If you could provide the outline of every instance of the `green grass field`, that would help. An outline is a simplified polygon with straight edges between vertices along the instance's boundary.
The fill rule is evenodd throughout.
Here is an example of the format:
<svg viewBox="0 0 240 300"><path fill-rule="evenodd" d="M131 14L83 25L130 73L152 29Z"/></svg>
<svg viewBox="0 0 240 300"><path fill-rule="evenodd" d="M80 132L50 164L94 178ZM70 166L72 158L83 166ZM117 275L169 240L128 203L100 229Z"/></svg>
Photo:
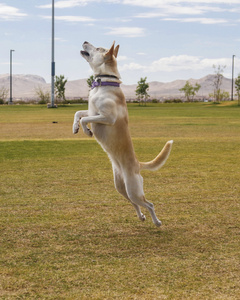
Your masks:
<svg viewBox="0 0 240 300"><path fill-rule="evenodd" d="M231 105L216 105L205 103L190 104L150 104L146 107L140 107L136 104L129 104L130 128L137 157L142 161L151 160L157 155L167 140L174 139L172 152L165 166L157 172L143 172L146 198L154 203L156 212L163 225L160 229L155 227L146 211L147 220L141 224L130 204L114 190L111 165L106 155L94 139L88 138L81 133L72 135L72 122L75 111L87 108L83 105L71 105L48 110L45 106L29 105L0 106L0 162L1 170L0 185L1 229L0 244L1 257L0 278L0 299L7 299L147 299L239 299L240 291L240 200L240 108L235 103Z"/></svg>

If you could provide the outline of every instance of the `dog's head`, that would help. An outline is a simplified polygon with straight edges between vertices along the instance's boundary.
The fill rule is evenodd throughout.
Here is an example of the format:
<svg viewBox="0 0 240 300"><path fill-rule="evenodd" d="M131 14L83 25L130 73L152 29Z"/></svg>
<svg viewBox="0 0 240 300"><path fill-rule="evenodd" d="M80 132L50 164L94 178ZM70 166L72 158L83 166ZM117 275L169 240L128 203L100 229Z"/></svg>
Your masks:
<svg viewBox="0 0 240 300"><path fill-rule="evenodd" d="M114 41L110 49L106 49L101 47L97 48L95 47L91 44L87 42L83 42L83 48L84 50L80 52L83 58L85 58L91 67L94 72L94 75L114 75L120 78L119 71L118 73L116 59L118 54L119 46L119 45L115 47L115 43Z"/></svg>

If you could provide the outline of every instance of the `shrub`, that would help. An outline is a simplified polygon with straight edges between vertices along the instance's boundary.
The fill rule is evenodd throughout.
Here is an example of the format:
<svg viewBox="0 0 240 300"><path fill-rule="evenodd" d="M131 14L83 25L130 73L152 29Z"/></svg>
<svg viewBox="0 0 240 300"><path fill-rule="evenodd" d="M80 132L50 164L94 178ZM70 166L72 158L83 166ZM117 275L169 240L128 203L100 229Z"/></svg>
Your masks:
<svg viewBox="0 0 240 300"><path fill-rule="evenodd" d="M88 102L88 101L81 98L78 99L68 100L65 101L65 103L74 104L87 104Z"/></svg>
<svg viewBox="0 0 240 300"><path fill-rule="evenodd" d="M35 92L40 99L38 103L41 104L45 104L49 102L50 102L50 92L46 91L48 92L44 92L42 88L39 85L36 89L35 87Z"/></svg>
<svg viewBox="0 0 240 300"><path fill-rule="evenodd" d="M38 104L46 104L48 102L46 100L42 99L38 101Z"/></svg>

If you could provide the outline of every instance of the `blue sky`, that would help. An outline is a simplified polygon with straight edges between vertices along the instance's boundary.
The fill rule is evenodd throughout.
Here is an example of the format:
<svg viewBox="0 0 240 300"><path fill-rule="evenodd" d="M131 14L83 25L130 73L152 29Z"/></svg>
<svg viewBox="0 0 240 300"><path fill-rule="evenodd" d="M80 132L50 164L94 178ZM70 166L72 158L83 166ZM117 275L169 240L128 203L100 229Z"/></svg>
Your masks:
<svg viewBox="0 0 240 300"><path fill-rule="evenodd" d="M147 77L148 81L156 81L167 82L179 79L200 78L213 72L213 65L226 65L224 76L231 78L232 54L236 55L235 60L235 75L240 74L240 0L229 1L213 0L164 0L55 0L55 51L56 75L62 74L69 80L85 78L91 76L91 71L84 59L79 56L83 41L89 41L94 45L109 48L114 40L120 45L118 64L123 83L128 84L136 83L142 77ZM50 83L51 57L51 0L4 0L0 2L0 74L9 73L9 55L10 49L14 49L13 58L13 74L34 74L42 76Z"/></svg>

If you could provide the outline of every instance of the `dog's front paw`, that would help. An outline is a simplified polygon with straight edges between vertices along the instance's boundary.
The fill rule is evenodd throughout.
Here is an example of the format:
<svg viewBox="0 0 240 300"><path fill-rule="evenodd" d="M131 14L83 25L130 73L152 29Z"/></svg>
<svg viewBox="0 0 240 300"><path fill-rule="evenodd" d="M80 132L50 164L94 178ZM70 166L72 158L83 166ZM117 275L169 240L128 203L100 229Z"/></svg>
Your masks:
<svg viewBox="0 0 240 300"><path fill-rule="evenodd" d="M74 122L73 125L73 129L72 127L73 133L74 134L78 133L79 129L79 122Z"/></svg>
<svg viewBox="0 0 240 300"><path fill-rule="evenodd" d="M83 131L87 136L92 137L93 135L92 131L87 127L87 121L86 123L83 117L80 121L82 129L83 129Z"/></svg>
<svg viewBox="0 0 240 300"><path fill-rule="evenodd" d="M84 133L90 137L94 136L93 135L93 133L87 126L85 131L84 129Z"/></svg>
<svg viewBox="0 0 240 300"><path fill-rule="evenodd" d="M92 131L86 126L82 126L83 130L83 131L87 136L92 137L93 135Z"/></svg>

